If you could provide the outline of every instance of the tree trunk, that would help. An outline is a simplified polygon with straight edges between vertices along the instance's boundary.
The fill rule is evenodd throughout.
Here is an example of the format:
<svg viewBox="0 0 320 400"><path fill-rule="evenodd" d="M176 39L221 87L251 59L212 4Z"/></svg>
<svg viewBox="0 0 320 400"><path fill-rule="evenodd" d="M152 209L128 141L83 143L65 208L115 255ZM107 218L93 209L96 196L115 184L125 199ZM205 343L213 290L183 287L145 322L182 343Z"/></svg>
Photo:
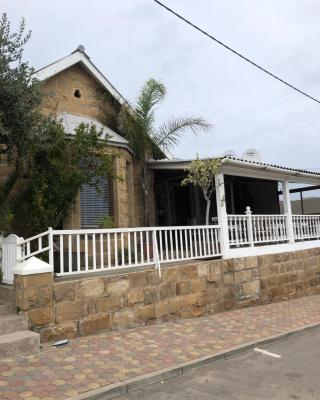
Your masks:
<svg viewBox="0 0 320 400"><path fill-rule="evenodd" d="M206 210L206 225L209 225L209 220L210 210L211 200L209 199L205 200L207 201Z"/></svg>
<svg viewBox="0 0 320 400"><path fill-rule="evenodd" d="M141 175L140 180L142 191L142 195L143 215L143 222L144 226L149 226L149 196L150 176L148 171L148 167L144 165L141 169Z"/></svg>

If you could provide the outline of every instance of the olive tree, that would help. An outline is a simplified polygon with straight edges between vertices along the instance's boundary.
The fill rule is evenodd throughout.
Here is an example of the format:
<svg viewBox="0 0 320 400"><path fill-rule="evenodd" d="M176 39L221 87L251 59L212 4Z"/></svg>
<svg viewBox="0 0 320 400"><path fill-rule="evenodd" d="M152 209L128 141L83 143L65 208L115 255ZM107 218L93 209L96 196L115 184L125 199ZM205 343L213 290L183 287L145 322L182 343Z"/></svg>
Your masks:
<svg viewBox="0 0 320 400"><path fill-rule="evenodd" d="M215 189L215 176L218 172L221 165L221 160L218 158L204 159L202 160L197 157L196 159L192 161L188 169L188 173L187 177L182 180L181 185L186 185L190 184L201 189L206 203L206 225L210 224L209 223L209 217L211 202L211 198L212 194Z"/></svg>

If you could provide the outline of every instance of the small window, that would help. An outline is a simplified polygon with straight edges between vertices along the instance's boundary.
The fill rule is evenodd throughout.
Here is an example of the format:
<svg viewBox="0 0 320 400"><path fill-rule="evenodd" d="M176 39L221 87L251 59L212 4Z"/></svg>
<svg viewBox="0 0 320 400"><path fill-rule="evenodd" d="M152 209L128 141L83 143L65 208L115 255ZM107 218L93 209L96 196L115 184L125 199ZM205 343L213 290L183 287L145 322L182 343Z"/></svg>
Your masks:
<svg viewBox="0 0 320 400"><path fill-rule="evenodd" d="M93 186L86 184L81 187L80 194L80 208L81 228L99 228L102 218L106 216L111 215L111 200L109 179L105 177L100 177L96 179L98 190Z"/></svg>
<svg viewBox="0 0 320 400"><path fill-rule="evenodd" d="M74 97L79 98L81 98L81 93L80 89L76 89L74 92Z"/></svg>

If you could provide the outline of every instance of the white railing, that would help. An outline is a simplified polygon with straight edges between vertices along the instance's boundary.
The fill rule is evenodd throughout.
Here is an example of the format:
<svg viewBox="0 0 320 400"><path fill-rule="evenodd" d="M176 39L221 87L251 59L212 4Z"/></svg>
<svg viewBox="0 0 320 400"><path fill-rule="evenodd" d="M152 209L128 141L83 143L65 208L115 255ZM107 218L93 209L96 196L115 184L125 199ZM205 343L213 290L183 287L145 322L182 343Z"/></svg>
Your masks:
<svg viewBox="0 0 320 400"><path fill-rule="evenodd" d="M287 222L287 215L252 215L250 208L248 206L245 215L228 215L228 221L229 241L230 247L241 247L258 245L279 243L288 241Z"/></svg>
<svg viewBox="0 0 320 400"><path fill-rule="evenodd" d="M284 242L288 240L287 229L287 215L252 215L253 241L255 243L271 243Z"/></svg>
<svg viewBox="0 0 320 400"><path fill-rule="evenodd" d="M293 215L293 222L294 236L295 240L307 240L320 238L320 215Z"/></svg>
<svg viewBox="0 0 320 400"><path fill-rule="evenodd" d="M42 233L27 239L26 240L22 239L19 244L20 250L17 260L19 262L23 261L33 256L40 255L38 254L44 253L50 250L49 239L50 235L49 233L53 231L49 229L48 231Z"/></svg>
<svg viewBox="0 0 320 400"><path fill-rule="evenodd" d="M49 230L26 240L22 240L18 245L20 253L16 261L21 262L37 254L54 267L55 274L59 276L145 266L154 265L160 270L160 264L170 262L221 256L220 227L216 225L203 226L135 228L72 230Z"/></svg>
<svg viewBox="0 0 320 400"><path fill-rule="evenodd" d="M240 246L247 245L249 244L248 225L249 221L247 216L245 215L228 215L228 224L229 238L229 242L230 246Z"/></svg>
<svg viewBox="0 0 320 400"><path fill-rule="evenodd" d="M13 270L16 265L32 257L37 256L51 265L58 276L96 272L155 265L161 274L160 266L164 263L196 259L212 258L222 256L221 229L219 225L199 226L101 229L77 230L54 230L50 228L45 232L27 239L20 238L15 235L11 235L2 240L2 259L3 283L13 283ZM245 215L228 215L228 240L231 248L240 248L287 243L291 242L294 235L294 241L304 241L320 239L320 215L293 215L290 229L288 215L252 215L248 206ZM288 232L293 226L293 233L289 239Z"/></svg>

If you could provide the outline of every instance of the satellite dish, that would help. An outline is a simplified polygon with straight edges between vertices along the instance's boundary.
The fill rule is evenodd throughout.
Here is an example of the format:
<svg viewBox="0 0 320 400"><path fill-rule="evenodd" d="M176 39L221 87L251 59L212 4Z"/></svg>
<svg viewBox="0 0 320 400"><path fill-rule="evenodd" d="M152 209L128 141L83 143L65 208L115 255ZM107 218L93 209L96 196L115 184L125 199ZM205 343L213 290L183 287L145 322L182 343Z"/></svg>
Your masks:
<svg viewBox="0 0 320 400"><path fill-rule="evenodd" d="M246 150L242 157L245 160L255 162L259 162L261 161L261 157L259 153L256 149L250 149Z"/></svg>
<svg viewBox="0 0 320 400"><path fill-rule="evenodd" d="M224 152L222 156L223 157L233 158L237 158L237 155L235 151L231 150L228 150Z"/></svg>

